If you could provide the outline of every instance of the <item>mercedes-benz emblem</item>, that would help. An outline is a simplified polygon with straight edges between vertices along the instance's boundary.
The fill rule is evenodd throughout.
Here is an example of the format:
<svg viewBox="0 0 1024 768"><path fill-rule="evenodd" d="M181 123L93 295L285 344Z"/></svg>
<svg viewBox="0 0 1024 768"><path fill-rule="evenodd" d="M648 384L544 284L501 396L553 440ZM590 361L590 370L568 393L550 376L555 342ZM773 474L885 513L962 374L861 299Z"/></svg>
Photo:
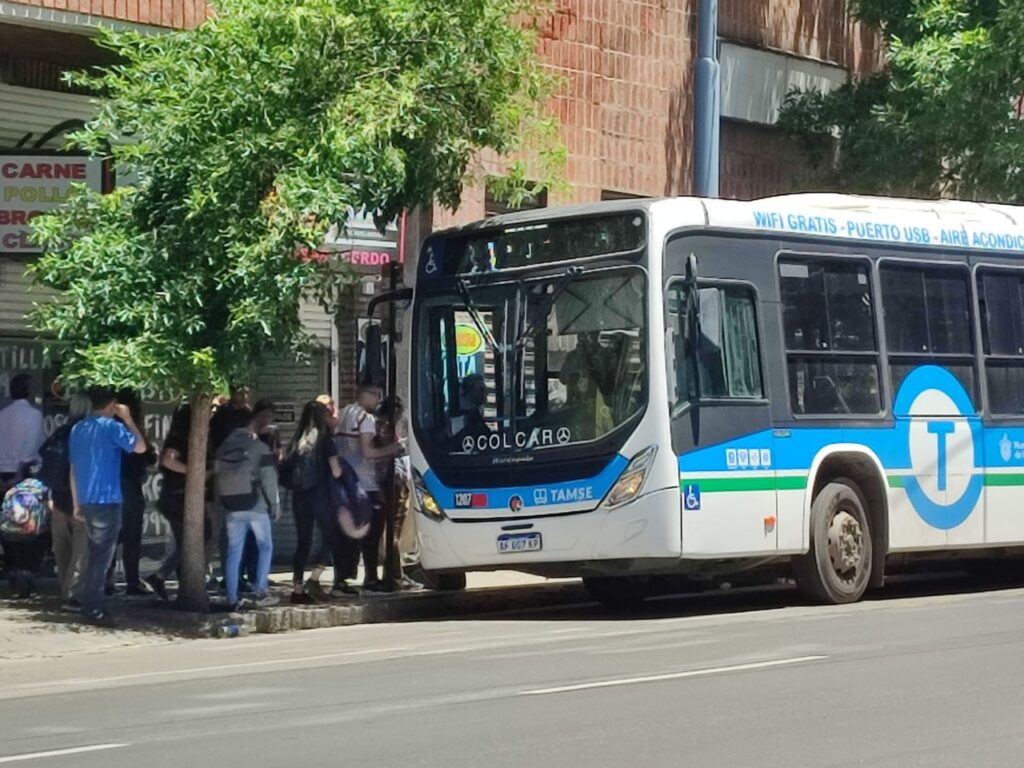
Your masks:
<svg viewBox="0 0 1024 768"><path fill-rule="evenodd" d="M556 436L557 440L560 444L565 444L571 441L571 430L567 427L562 427L557 430Z"/></svg>

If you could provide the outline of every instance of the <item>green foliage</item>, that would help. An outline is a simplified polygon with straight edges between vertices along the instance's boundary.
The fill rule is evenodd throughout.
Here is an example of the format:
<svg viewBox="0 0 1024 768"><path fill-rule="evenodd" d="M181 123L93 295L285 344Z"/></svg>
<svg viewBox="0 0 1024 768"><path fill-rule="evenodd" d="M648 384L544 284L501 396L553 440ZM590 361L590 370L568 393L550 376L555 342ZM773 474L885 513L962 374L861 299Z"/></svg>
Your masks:
<svg viewBox="0 0 1024 768"><path fill-rule="evenodd" d="M61 292L57 300L37 307L36 328L64 343L65 375L72 381L102 381L125 386L153 386L179 395L220 390L228 380L243 377L266 352L301 347L306 340L297 314L301 296L312 296L329 306L351 278L346 267L296 256L315 251L330 223L344 223L351 210L369 210L381 226L405 209L433 202L457 207L471 158L483 149L531 159L534 179L556 176L560 152L551 140L554 124L539 117L538 106L551 85L535 61L535 3L520 0L218 0L215 16L195 30L157 35L107 31L101 40L124 63L74 80L104 98L98 119L73 138L77 146L96 155L110 154L119 174L131 173L139 182L104 196L80 190L60 212L35 220L33 234L46 253L32 268L37 281ZM513 181L526 177L521 159L510 168Z"/></svg>
<svg viewBox="0 0 1024 768"><path fill-rule="evenodd" d="M817 91L789 93L780 121L781 127L811 151L813 172L811 183L849 191L922 196L943 196L1011 202L1024 202L1024 122L1018 112L1024 91L1024 0L858 0L851 5L855 17L879 31L887 46L888 62L883 72L853 81L827 95Z"/></svg>

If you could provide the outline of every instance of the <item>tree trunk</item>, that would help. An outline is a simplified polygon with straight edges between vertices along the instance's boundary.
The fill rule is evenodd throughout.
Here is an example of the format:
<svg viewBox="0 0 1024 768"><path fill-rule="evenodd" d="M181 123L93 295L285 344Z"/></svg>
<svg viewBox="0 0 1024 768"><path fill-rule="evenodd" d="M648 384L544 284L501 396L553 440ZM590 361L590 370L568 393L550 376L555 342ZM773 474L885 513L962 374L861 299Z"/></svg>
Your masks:
<svg viewBox="0 0 1024 768"><path fill-rule="evenodd" d="M185 610L204 612L209 610L209 601L206 589L206 573L207 567L204 536L206 461L212 398L210 394L194 394L191 399L191 414L187 466L184 517L184 540L181 544L180 559L180 581L177 606Z"/></svg>

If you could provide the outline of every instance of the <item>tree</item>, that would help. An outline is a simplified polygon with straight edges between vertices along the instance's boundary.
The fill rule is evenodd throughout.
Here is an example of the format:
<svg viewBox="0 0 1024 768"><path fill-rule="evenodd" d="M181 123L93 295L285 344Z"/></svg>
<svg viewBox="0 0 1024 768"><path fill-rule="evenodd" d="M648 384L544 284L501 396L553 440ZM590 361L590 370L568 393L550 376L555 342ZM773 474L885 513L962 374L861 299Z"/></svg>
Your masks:
<svg viewBox="0 0 1024 768"><path fill-rule="evenodd" d="M99 117L72 138L77 148L111 159L119 173L134 172L138 181L104 196L81 189L57 213L35 219L33 233L46 252L31 268L37 281L58 291L58 299L36 307L35 328L60 345L65 381L154 388L189 399L192 406L181 601L184 607L204 610L203 507L208 418L213 394L245 376L267 352L302 347L306 341L298 315L299 298L309 294L328 304L349 275L316 252L330 224L344 224L351 210L368 210L382 226L404 210L433 202L457 207L470 160L482 149L520 158L509 166L511 179L524 179L525 159L550 170L561 155L550 139L554 125L537 111L549 84L534 56L537 10L526 0L216 0L212 17L195 30L157 35L107 31L100 40L122 63L73 78L102 97Z"/></svg>
<svg viewBox="0 0 1024 768"><path fill-rule="evenodd" d="M853 80L831 93L797 92L789 95L780 120L781 127L810 150L814 183L851 191L933 197L940 196L1011 202L1024 201L1024 0L858 0L851 2L854 16L880 33L889 58L883 71Z"/></svg>

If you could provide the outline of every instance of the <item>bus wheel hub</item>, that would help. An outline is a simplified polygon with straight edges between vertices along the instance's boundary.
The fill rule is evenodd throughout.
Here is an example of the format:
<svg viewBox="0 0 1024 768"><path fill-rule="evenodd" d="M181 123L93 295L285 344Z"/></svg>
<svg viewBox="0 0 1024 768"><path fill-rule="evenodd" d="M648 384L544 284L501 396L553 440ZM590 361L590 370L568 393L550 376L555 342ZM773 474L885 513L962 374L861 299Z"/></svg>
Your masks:
<svg viewBox="0 0 1024 768"><path fill-rule="evenodd" d="M864 549L862 528L857 518L845 511L840 511L832 519L829 529L828 537L829 553L833 568L838 575L848 577L856 573L862 562Z"/></svg>

